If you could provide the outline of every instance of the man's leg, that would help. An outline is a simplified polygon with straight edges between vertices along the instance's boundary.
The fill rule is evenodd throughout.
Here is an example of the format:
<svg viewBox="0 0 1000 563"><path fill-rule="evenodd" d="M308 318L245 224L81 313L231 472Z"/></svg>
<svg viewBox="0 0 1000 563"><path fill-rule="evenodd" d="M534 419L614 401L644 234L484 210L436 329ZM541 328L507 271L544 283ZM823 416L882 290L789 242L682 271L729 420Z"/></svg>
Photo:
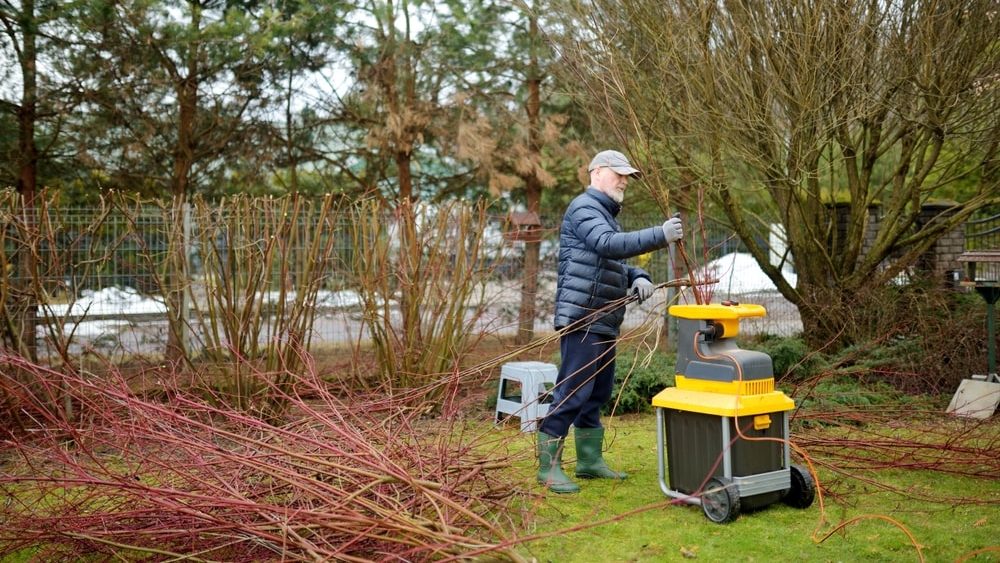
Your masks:
<svg viewBox="0 0 1000 563"><path fill-rule="evenodd" d="M561 360L556 382L553 392L553 399L549 412L541 422L540 430L548 435L562 438L568 435L570 425L576 421L584 407L588 405L594 392L597 379L596 373L603 365L609 340L613 350L613 341L610 337L592 334L584 330L564 334L560 340ZM606 392L605 402L612 392L610 386ZM611 364L611 384L613 384L613 372L615 367ZM605 393L603 388L600 393Z"/></svg>
<svg viewBox="0 0 1000 563"><path fill-rule="evenodd" d="M594 373L590 393L582 403L573 423L576 428L601 428L600 412L605 403L611 398L615 378L616 352L615 339L607 336L592 335L596 337L590 345L593 354L591 370Z"/></svg>
<svg viewBox="0 0 1000 563"><path fill-rule="evenodd" d="M612 396L615 374L616 351L614 341L609 339L604 354L597 362L598 369L591 395L581 408L580 412L574 422L577 463L575 471L576 476L582 478L591 478L626 479L628 474L611 470L603 459L602 453L604 430L600 421L600 411L603 406Z"/></svg>
<svg viewBox="0 0 1000 563"><path fill-rule="evenodd" d="M593 336L584 331L575 331L563 335L560 340L561 359L559 371L553 393L552 406L540 425L537 438L537 453L539 465L537 480L555 493L571 493L580 490L561 469L561 459L565 438L569 431L569 427L576 418L592 394L595 380L594 375L594 361L595 348L592 342Z"/></svg>

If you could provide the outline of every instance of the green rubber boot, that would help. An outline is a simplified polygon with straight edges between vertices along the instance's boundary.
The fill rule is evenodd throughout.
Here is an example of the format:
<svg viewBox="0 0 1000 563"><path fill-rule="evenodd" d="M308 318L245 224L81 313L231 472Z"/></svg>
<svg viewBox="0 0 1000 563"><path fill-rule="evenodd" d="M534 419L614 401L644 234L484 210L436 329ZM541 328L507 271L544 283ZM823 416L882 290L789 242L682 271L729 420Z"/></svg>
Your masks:
<svg viewBox="0 0 1000 563"><path fill-rule="evenodd" d="M575 428L575 437L577 460L575 475L580 478L599 478L621 480L627 479L627 474L623 472L617 472L610 469L602 458L602 448L604 433L604 428Z"/></svg>
<svg viewBox="0 0 1000 563"><path fill-rule="evenodd" d="M544 485L551 491L555 493L577 493L580 489L563 471L561 467L564 439L553 437L539 431L537 435L537 454L539 466L537 477L538 482Z"/></svg>

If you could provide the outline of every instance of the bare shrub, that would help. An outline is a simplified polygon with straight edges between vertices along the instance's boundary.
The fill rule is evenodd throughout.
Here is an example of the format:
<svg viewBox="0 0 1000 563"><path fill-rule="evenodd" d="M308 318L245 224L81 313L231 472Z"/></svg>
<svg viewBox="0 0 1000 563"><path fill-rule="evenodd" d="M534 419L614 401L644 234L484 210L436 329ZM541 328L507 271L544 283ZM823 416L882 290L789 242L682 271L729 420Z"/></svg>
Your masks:
<svg viewBox="0 0 1000 563"><path fill-rule="evenodd" d="M952 392L960 380L974 373L981 373L985 364L985 346L982 327L984 306L976 301L976 296L961 294L939 287L928 280L899 286L868 287L855 293L849 300L838 299L839 292L827 295L815 306L825 308L844 321L841 327L844 340L861 343L845 350L845 356L855 356L875 378L888 381L905 391L916 393Z"/></svg>
<svg viewBox="0 0 1000 563"><path fill-rule="evenodd" d="M353 208L352 249L348 266L363 303L363 319L376 353L381 383L389 387L415 387L431 382L454 369L484 334L475 326L483 317L489 304L484 283L491 269L484 233L487 229L488 217L485 204L467 205L452 202L436 208L406 204L392 210L373 200Z"/></svg>

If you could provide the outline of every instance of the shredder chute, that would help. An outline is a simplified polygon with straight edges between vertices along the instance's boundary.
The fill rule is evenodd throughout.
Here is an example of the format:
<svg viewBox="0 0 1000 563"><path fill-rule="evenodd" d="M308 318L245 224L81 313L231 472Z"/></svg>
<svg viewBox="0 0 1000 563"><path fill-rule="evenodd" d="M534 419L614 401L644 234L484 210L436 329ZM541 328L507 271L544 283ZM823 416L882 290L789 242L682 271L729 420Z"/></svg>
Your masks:
<svg viewBox="0 0 1000 563"><path fill-rule="evenodd" d="M717 523L730 522L739 515L741 508L759 508L778 501L800 508L807 508L813 501L816 488L808 471L790 462L788 413L794 408L793 400L774 388L772 359L763 352L740 349L735 342L741 318L766 316L765 307L726 301L720 304L672 305L668 312L678 320L678 336L675 386L664 389L651 400L657 414L657 442L660 488L667 496L701 506L706 517Z"/></svg>

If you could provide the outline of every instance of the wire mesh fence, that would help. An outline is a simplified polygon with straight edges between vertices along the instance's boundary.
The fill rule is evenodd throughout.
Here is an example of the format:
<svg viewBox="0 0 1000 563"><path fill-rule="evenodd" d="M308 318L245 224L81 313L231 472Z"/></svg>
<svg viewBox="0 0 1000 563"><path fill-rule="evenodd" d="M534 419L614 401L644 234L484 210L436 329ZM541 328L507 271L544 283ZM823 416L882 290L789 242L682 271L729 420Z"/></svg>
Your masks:
<svg viewBox="0 0 1000 563"><path fill-rule="evenodd" d="M971 220L966 223L965 232L966 250L991 250L1000 249L1000 206L994 206L983 210L975 215Z"/></svg>
<svg viewBox="0 0 1000 563"><path fill-rule="evenodd" d="M4 340L8 347L28 338L40 357L94 353L116 358L163 354L172 337L185 352L194 355L231 347L241 341L244 348L267 347L282 339L297 338L310 347L349 344L372 338L357 277L350 267L358 258L355 218L345 207L319 202L247 198L180 206L120 198L93 208L64 208L45 200L29 211L10 193L0 206L5 221L2 236L2 315L7 328L27 320L34 327L33 337L8 330ZM487 313L469 319L470 331L505 335L517 333L525 243L509 235L508 216L492 216L481 233L483 263L479 303ZM713 233L700 260L720 259L719 274L731 282L718 286L715 296L765 304L770 314L744 330L791 335L802 328L795 308L772 289L759 284L760 273L735 264L741 245L726 233ZM552 331L560 217L542 217L535 332ZM626 329L664 316L667 300L690 298L661 291L652 299L627 311ZM667 252L656 252L634 259L659 283L680 272ZM623 229L629 230L660 224L657 219L622 214ZM382 238L398 236L396 223L387 215L379 227ZM749 276L753 283L732 284Z"/></svg>

